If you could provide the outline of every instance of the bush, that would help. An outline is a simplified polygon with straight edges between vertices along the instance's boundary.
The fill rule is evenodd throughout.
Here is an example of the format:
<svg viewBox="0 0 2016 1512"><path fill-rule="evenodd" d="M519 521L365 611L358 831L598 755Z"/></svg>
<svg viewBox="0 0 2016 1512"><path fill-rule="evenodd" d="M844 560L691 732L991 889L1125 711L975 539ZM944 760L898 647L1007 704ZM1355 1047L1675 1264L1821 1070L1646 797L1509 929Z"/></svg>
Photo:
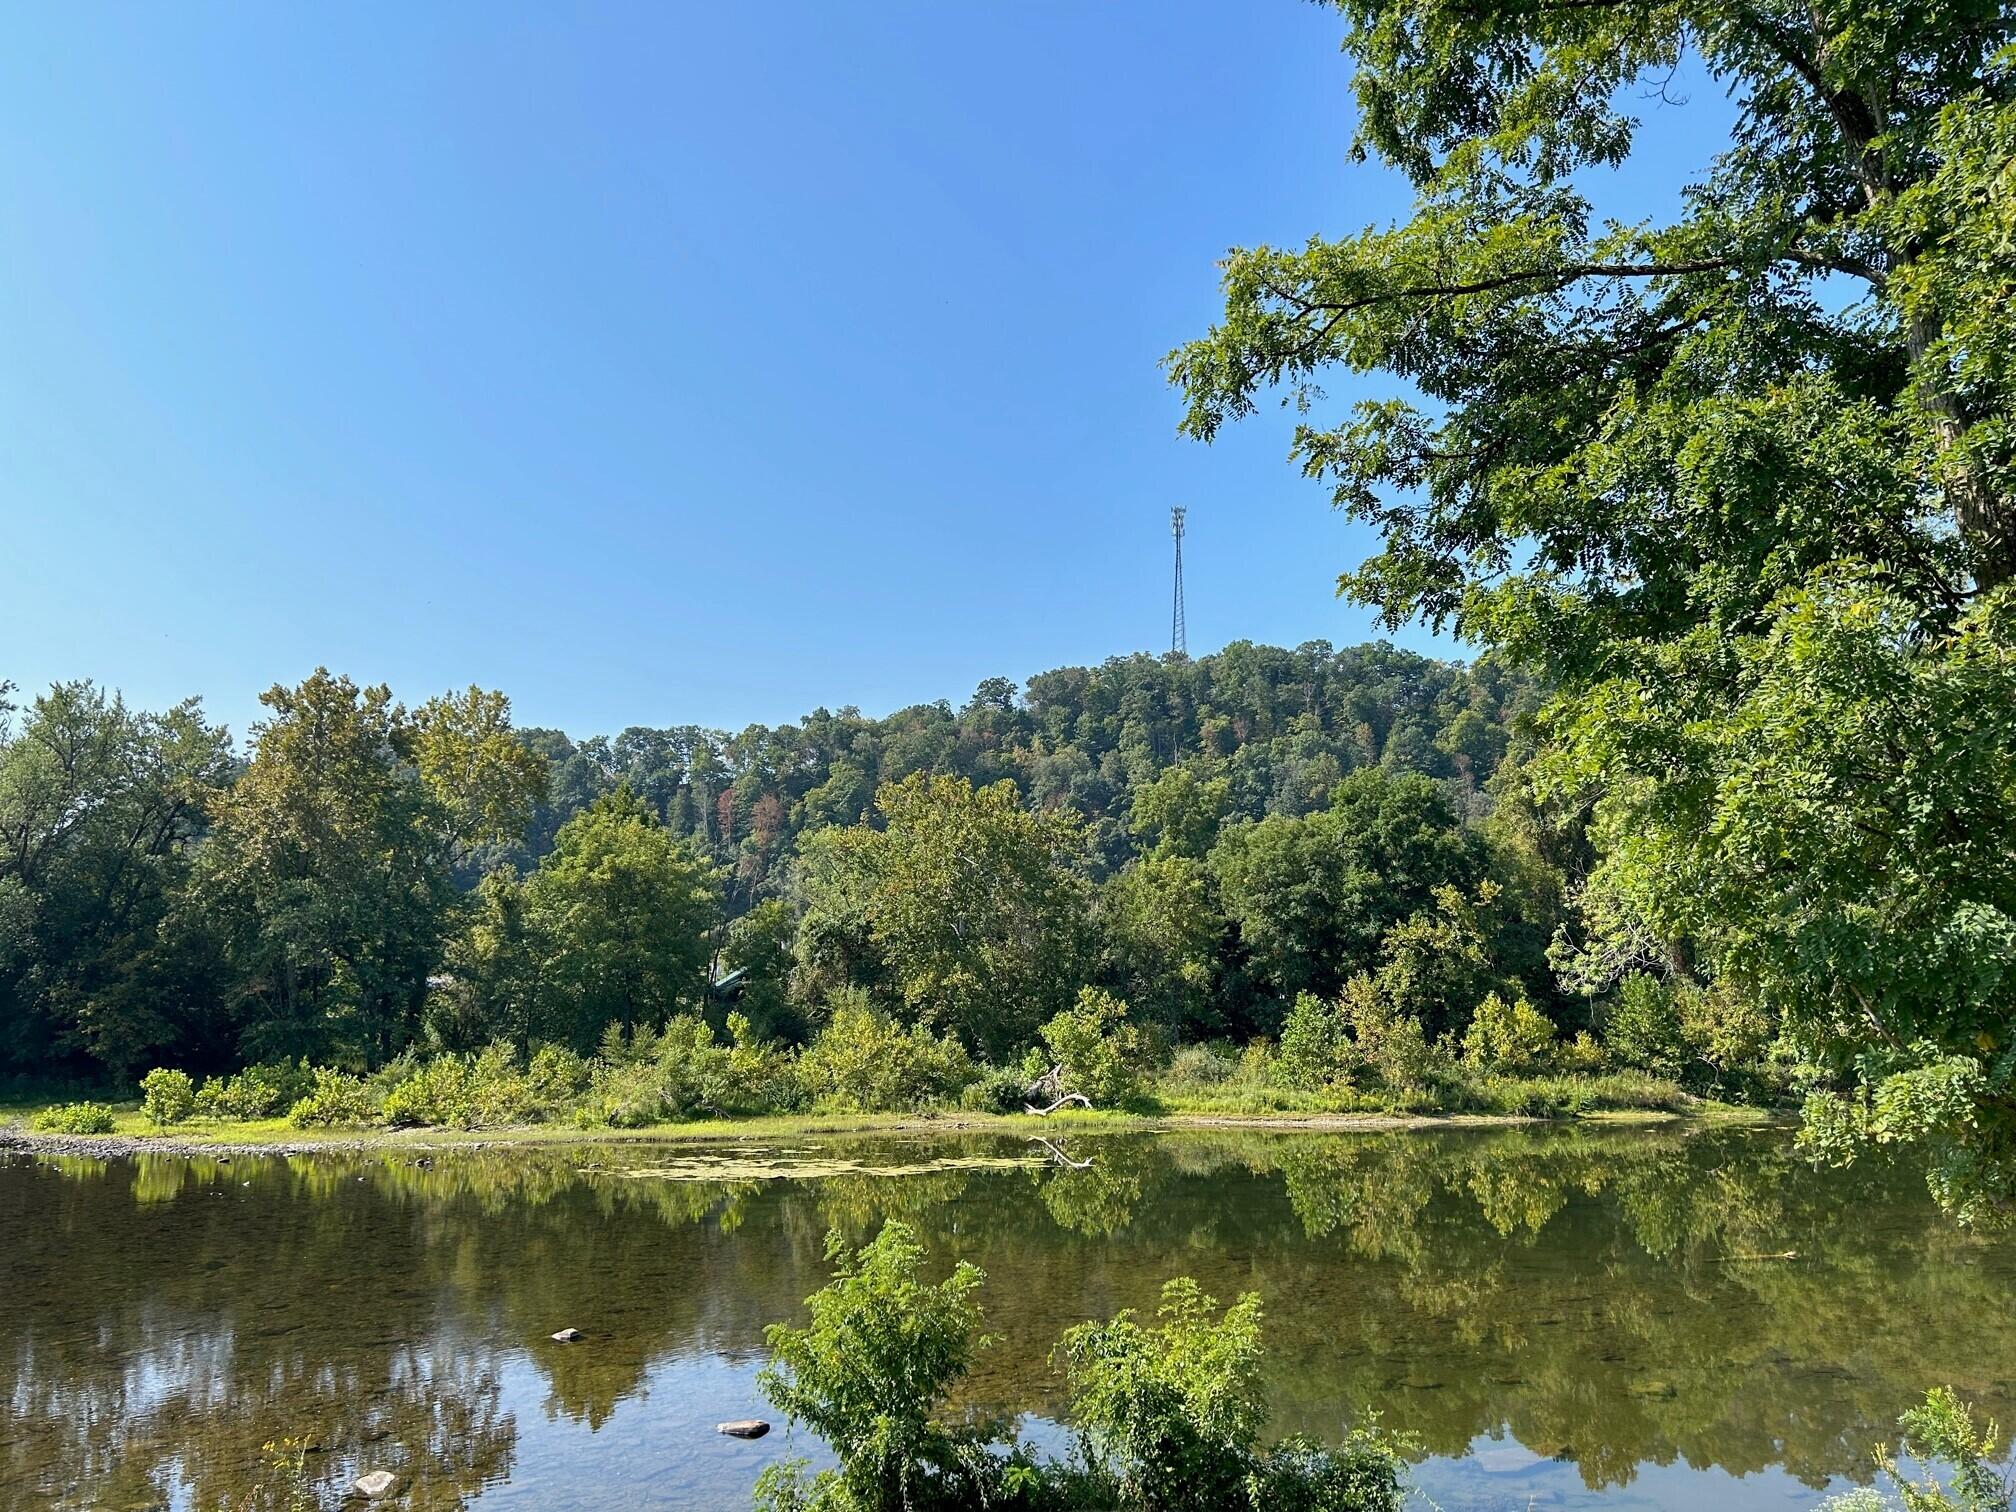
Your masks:
<svg viewBox="0 0 2016 1512"><path fill-rule="evenodd" d="M44 1110L35 1117L34 1125L38 1130L75 1135L96 1135L113 1133L115 1126L115 1115L109 1106L92 1100L57 1105Z"/></svg>
<svg viewBox="0 0 2016 1512"><path fill-rule="evenodd" d="M1353 1048L1386 1087L1401 1093L1425 1092L1435 1072L1444 1064L1446 1057L1429 1043L1421 1020L1394 1007L1371 976L1362 973L1346 982L1337 1007L1350 1032Z"/></svg>
<svg viewBox="0 0 2016 1512"><path fill-rule="evenodd" d="M1298 993L1283 1025L1275 1066L1281 1085L1302 1090L1316 1090L1328 1085L1336 1076L1340 1052L1349 1041L1334 1005L1308 992Z"/></svg>
<svg viewBox="0 0 2016 1512"><path fill-rule="evenodd" d="M955 1098L980 1075L963 1047L954 1038L934 1036L920 1024L906 1030L867 1002L864 994L841 994L828 1023L796 1061L796 1076L806 1098L819 1110L878 1112L908 1110Z"/></svg>
<svg viewBox="0 0 2016 1512"><path fill-rule="evenodd" d="M1676 1082L1633 1070L1596 1075L1560 1075L1512 1078L1500 1075L1462 1076L1443 1084L1444 1104L1449 1108L1538 1118L1568 1117L1595 1111L1619 1109L1677 1111L1689 1105L1690 1097Z"/></svg>
<svg viewBox="0 0 2016 1512"><path fill-rule="evenodd" d="M800 1101L789 1054L776 1045L756 1041L748 1019L739 1013L729 1015L730 1044L721 1044L703 1019L689 1015L673 1019L660 1033L643 1026L627 1039L605 1037L602 1058L592 1067L588 1097L576 1117L581 1124L637 1127L704 1116L725 1116L790 1110Z"/></svg>
<svg viewBox="0 0 2016 1512"><path fill-rule="evenodd" d="M473 1056L450 1054L439 1055L393 1086L383 1097L382 1117L393 1126L433 1126L472 1129L523 1123L535 1116L535 1100L528 1079L518 1067L512 1046L499 1040Z"/></svg>
<svg viewBox="0 0 2016 1512"><path fill-rule="evenodd" d="M1463 1037L1464 1056L1469 1062L1486 1070L1515 1075L1531 1074L1548 1068L1554 1062L1554 1025L1530 1005L1522 995L1509 1004L1496 992L1492 992L1478 1005Z"/></svg>
<svg viewBox="0 0 2016 1512"><path fill-rule="evenodd" d="M1191 1044L1177 1049L1160 1080L1164 1090L1177 1094L1217 1089L1232 1079L1239 1071L1239 1061L1214 1044Z"/></svg>
<svg viewBox="0 0 2016 1512"><path fill-rule="evenodd" d="M838 1231L827 1236L826 1256L834 1266L834 1279L807 1299L811 1320L803 1330L773 1323L766 1332L772 1359L757 1376L760 1389L794 1424L807 1424L830 1445L841 1463L805 1486L796 1465L758 1481L758 1500L773 1506L871 1508L988 1506L1005 1465L984 1453L984 1442L974 1430L941 1423L942 1403L972 1361L980 1312L971 1295L984 1280L980 1270L964 1260L939 1284L920 1279L925 1252L908 1225L891 1220L876 1238L850 1257Z"/></svg>
<svg viewBox="0 0 2016 1512"><path fill-rule="evenodd" d="M231 1076L207 1078L196 1096L196 1110L204 1116L226 1120L255 1120L279 1116L312 1091L313 1075L304 1062L294 1066L283 1062L252 1065Z"/></svg>
<svg viewBox="0 0 2016 1512"><path fill-rule="evenodd" d="M1023 1112L1027 1105L1026 1090L1031 1079L1018 1069L989 1068L975 1081L962 1090L958 1104L965 1111L1004 1114Z"/></svg>
<svg viewBox="0 0 2016 1512"><path fill-rule="evenodd" d="M1607 1058L1602 1046L1586 1029L1577 1033L1574 1039L1564 1046L1558 1048L1557 1055L1560 1066L1567 1071L1583 1075L1594 1075L1606 1070Z"/></svg>
<svg viewBox="0 0 2016 1512"><path fill-rule="evenodd" d="M589 1087L591 1072L589 1063L567 1046L542 1043L533 1052L527 1068L526 1078L531 1099L548 1116L573 1103Z"/></svg>
<svg viewBox="0 0 2016 1512"><path fill-rule="evenodd" d="M2008 1512L2016 1498L2016 1479L1994 1468L1999 1429L1993 1421L1977 1427L1971 1409L1947 1386L1929 1391L1922 1405L1907 1410L1899 1420L1906 1452L1922 1465L1947 1467L1946 1484L1930 1474L1918 1481L1908 1480L1888 1445L1877 1446L1877 1467L1896 1485L1904 1512ZM1824 1512L1887 1512L1900 1505L1867 1486L1822 1504Z"/></svg>
<svg viewBox="0 0 2016 1512"><path fill-rule="evenodd" d="M159 1128L183 1122L191 1116L195 1106L195 1093L192 1081L186 1073L178 1069L156 1068L148 1073L141 1081L143 1113Z"/></svg>
<svg viewBox="0 0 2016 1512"><path fill-rule="evenodd" d="M1093 1463L1112 1481L1115 1504L1151 1507L1233 1507L1245 1501L1244 1488L1253 1466L1253 1447L1267 1416L1260 1367L1260 1298L1250 1292L1216 1318L1216 1302L1185 1277L1164 1285L1158 1326L1144 1329L1127 1310L1107 1322L1079 1324L1065 1334L1058 1352L1072 1392L1073 1415L1087 1441Z"/></svg>
<svg viewBox="0 0 2016 1512"><path fill-rule="evenodd" d="M1776 1032L1770 1013L1721 983L1703 988L1691 988L1678 994L1678 1008L1688 1056L1705 1070L1705 1078L1718 1086L1728 1081L1741 1081L1744 1073L1761 1063Z"/></svg>
<svg viewBox="0 0 2016 1512"><path fill-rule="evenodd" d="M1126 1104L1138 1094L1144 1051L1138 1030L1126 1023L1127 1004L1102 989L1088 986L1080 990L1076 1002L1041 1026L1039 1034L1059 1072L1062 1092L1081 1094L1098 1106Z"/></svg>
<svg viewBox="0 0 2016 1512"><path fill-rule="evenodd" d="M1668 1075L1678 1072L1687 1060L1686 1040L1673 987L1645 973L1634 973L1619 984L1617 995L1609 1007L1603 1026L1603 1040L1612 1057L1622 1064Z"/></svg>
<svg viewBox="0 0 2016 1512"><path fill-rule="evenodd" d="M1068 1378L1083 1460L1105 1484L1089 1504L1134 1509L1245 1508L1302 1512L1398 1512L1404 1493L1399 1446L1366 1424L1336 1451L1297 1438L1264 1450L1258 1440L1268 1414L1261 1368L1260 1299L1250 1292L1218 1316L1216 1302L1187 1277L1165 1283L1156 1327L1141 1327L1127 1310L1105 1323L1084 1323L1068 1331L1057 1351Z"/></svg>
<svg viewBox="0 0 2016 1512"><path fill-rule="evenodd" d="M1224 1314L1186 1278L1165 1285L1160 1326L1142 1329L1129 1313L1069 1330L1056 1352L1073 1386L1077 1442L1069 1461L1036 1461L1010 1436L954 1417L945 1409L978 1347L980 1271L962 1261L942 1283L924 1282L925 1253L907 1225L890 1220L877 1238L850 1257L837 1231L826 1240L834 1279L806 1300L812 1321L802 1330L774 1324L767 1332L773 1358L757 1378L763 1392L795 1424L809 1425L832 1446L840 1466L808 1477L802 1459L772 1466L758 1479L757 1504L769 1512L953 1512L971 1507L1125 1509L1129 1512L1172 1512L1185 1508L1263 1512L1398 1512L1406 1441L1383 1436L1368 1422L1334 1450L1295 1438L1265 1450L1257 1441L1264 1420L1258 1298L1249 1295Z"/></svg>
<svg viewBox="0 0 2016 1512"><path fill-rule="evenodd" d="M374 1122L380 1112L372 1090L363 1078L329 1068L317 1067L312 1070L312 1083L307 1094L295 1102L288 1114L289 1122L297 1127L354 1127Z"/></svg>

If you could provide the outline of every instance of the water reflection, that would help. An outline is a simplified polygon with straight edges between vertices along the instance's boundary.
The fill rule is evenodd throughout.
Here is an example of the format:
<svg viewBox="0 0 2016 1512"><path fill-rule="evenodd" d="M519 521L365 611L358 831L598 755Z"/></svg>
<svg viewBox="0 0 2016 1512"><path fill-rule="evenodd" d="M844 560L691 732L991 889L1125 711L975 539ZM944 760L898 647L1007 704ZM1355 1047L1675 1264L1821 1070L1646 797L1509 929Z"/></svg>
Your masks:
<svg viewBox="0 0 2016 1512"><path fill-rule="evenodd" d="M1016 1142L817 1141L696 1156L636 1145L266 1159L5 1160L0 1179L0 1505L28 1508L300 1508L331 1504L363 1469L394 1470L414 1507L595 1504L642 1491L664 1504L734 1505L776 1446L714 1441L705 1426L746 1412L763 1330L822 1280L821 1238L836 1225L858 1241L892 1215L918 1225L942 1265L969 1258L986 1270L989 1330L1001 1337L966 1386L973 1407L1055 1415L1048 1346L1073 1321L1151 1304L1162 1278L1191 1273L1221 1297L1256 1289L1266 1298L1276 1430L1332 1435L1367 1402L1453 1465L1437 1487L1551 1471L1548 1491L1632 1487L1639 1505L1689 1505L1724 1477L1775 1468L1812 1488L1866 1470L1868 1448L1927 1384L1950 1381L2004 1421L2016 1418L2016 1245L1944 1225L1912 1172L1814 1173L1775 1131L1544 1131L1444 1135L1080 1137L1055 1156ZM589 1337L568 1347L546 1337L569 1324ZM812 1175L776 1180L779 1160Z"/></svg>

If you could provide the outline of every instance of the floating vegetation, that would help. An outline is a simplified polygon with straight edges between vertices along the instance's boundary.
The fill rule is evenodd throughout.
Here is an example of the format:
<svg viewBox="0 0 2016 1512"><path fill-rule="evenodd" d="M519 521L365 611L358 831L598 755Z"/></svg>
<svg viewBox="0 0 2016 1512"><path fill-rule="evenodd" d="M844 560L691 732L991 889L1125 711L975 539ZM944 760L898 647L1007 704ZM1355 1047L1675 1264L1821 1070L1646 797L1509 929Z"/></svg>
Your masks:
<svg viewBox="0 0 2016 1512"><path fill-rule="evenodd" d="M951 1171L992 1171L1045 1168L1052 1163L1041 1155L988 1156L959 1155L886 1164L840 1157L804 1158L792 1150L722 1153L695 1152L664 1163L626 1168L598 1168L594 1174L626 1178L683 1181L816 1180L842 1176L911 1177Z"/></svg>

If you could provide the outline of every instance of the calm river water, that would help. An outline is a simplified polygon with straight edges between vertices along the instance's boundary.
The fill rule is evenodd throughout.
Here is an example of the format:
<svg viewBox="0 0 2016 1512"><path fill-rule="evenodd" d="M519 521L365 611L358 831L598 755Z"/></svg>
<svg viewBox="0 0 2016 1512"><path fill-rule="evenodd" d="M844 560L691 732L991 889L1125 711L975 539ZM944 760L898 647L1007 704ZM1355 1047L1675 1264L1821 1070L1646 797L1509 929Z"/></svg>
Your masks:
<svg viewBox="0 0 2016 1512"><path fill-rule="evenodd" d="M782 1432L751 1444L715 1435L717 1420L772 1414L753 1389L767 1322L792 1318L823 1277L822 1238L835 1227L858 1243L890 1216L911 1221L942 1265L966 1257L985 1269L988 1329L1001 1337L967 1385L970 1405L1020 1414L1038 1442L1055 1442L1060 1398L1046 1355L1070 1323L1152 1303L1164 1278L1188 1273L1221 1298L1262 1293L1276 1431L1334 1435L1367 1404L1423 1442L1416 1481L1440 1508L1805 1508L1867 1471L1869 1448L1929 1385L1950 1382L2006 1423L2016 1422L2016 1241L1973 1235L1942 1221L1910 1171L1813 1172L1779 1131L1582 1129L1429 1134L1080 1136L1060 1143L1080 1170L1021 1140L808 1140L695 1147L637 1144L272 1158L91 1160L0 1154L0 1508L277 1509L333 1505L362 1470L397 1471L408 1508L744 1507L758 1468L793 1448ZM547 1337L571 1325L588 1337L568 1346Z"/></svg>

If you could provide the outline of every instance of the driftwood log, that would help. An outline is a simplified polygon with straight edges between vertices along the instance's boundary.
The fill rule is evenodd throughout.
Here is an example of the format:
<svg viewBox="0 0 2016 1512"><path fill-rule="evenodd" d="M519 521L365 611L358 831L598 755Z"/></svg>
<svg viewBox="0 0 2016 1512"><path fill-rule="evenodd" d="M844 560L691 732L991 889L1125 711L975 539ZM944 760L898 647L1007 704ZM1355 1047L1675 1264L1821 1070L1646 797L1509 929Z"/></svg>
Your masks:
<svg viewBox="0 0 2016 1512"><path fill-rule="evenodd" d="M1090 1109L1094 1106L1089 1099L1079 1093L1068 1093L1047 1106L1040 1108L1032 1104L1025 1104L1025 1112L1039 1116L1048 1116L1068 1104L1075 1103Z"/></svg>
<svg viewBox="0 0 2016 1512"><path fill-rule="evenodd" d="M1089 1109L1094 1106L1088 1098L1078 1093L1065 1093L1062 1089L1062 1063L1053 1065L1051 1069L1024 1090L1025 1109L1028 1113L1039 1116L1048 1116L1067 1104L1076 1103ZM1036 1106L1040 1101L1048 1100L1047 1106Z"/></svg>

